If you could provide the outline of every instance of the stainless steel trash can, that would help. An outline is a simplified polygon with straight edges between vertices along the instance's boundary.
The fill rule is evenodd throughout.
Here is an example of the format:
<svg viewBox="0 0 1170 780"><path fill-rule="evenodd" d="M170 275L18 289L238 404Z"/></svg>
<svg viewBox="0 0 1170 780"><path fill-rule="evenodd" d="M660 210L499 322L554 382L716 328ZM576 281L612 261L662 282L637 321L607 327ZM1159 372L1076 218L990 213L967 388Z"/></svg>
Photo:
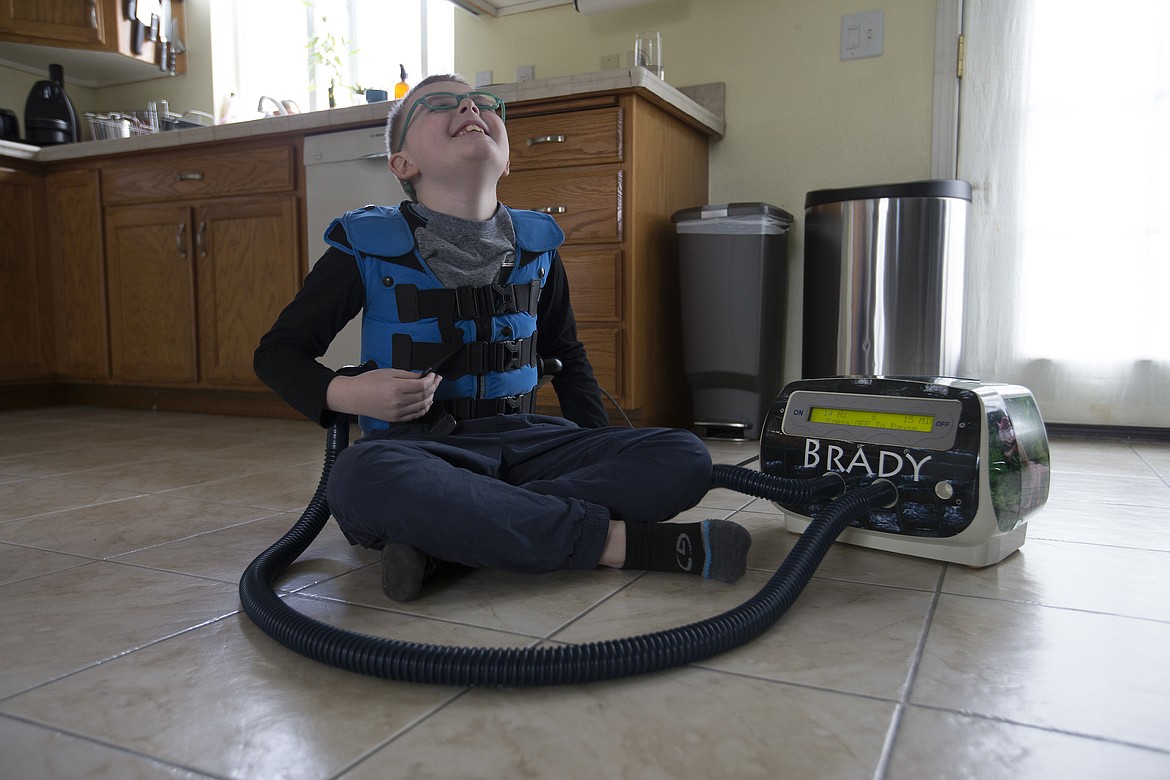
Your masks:
<svg viewBox="0 0 1170 780"><path fill-rule="evenodd" d="M972 196L971 184L957 180L933 180L808 192L805 217L802 373L805 378L847 375L953 376L957 373L961 339L966 231Z"/></svg>
<svg viewBox="0 0 1170 780"><path fill-rule="evenodd" d="M792 214L766 203L731 203L686 209L673 214L679 241L679 267L685 376L692 391L695 431L704 438L736 440L759 439L763 419L783 385L782 371L787 279L787 243Z"/></svg>

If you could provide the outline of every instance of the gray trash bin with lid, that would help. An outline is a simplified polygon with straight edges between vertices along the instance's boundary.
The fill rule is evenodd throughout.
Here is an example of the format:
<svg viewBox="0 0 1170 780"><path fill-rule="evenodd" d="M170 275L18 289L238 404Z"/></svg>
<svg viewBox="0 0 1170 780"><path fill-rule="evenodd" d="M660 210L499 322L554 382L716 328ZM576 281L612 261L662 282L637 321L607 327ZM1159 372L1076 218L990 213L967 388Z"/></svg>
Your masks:
<svg viewBox="0 0 1170 780"><path fill-rule="evenodd" d="M802 376L808 378L847 375L955 376L961 344L966 231L972 196L971 184L960 180L931 180L808 192L805 205Z"/></svg>
<svg viewBox="0 0 1170 780"><path fill-rule="evenodd" d="M672 218L678 232L684 371L692 392L695 431L703 437L739 440L758 439L763 420L782 387L783 349L787 280L787 235L794 218L787 212L770 204L753 202L710 205L677 211Z"/></svg>

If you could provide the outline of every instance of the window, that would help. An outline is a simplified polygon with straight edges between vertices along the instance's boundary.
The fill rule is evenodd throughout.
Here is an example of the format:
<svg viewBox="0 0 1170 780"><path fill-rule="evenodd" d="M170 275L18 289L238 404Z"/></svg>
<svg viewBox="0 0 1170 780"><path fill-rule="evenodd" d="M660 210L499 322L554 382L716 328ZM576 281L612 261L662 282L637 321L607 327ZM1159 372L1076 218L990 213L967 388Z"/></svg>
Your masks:
<svg viewBox="0 0 1170 780"><path fill-rule="evenodd" d="M1033 391L1048 422L1170 428L1170 338L1170 145L1170 4L1163 0L1137 0L1104 6L1091 0L965 0L966 62L959 99L958 174L976 190L968 239L966 312L962 368L965 375L1022 384Z"/></svg>
<svg viewBox="0 0 1170 780"><path fill-rule="evenodd" d="M302 112L327 108L329 87L332 80L336 105L347 106L365 102L361 89L383 89L392 93L403 65L412 85L431 73L452 72L454 65L454 6L446 0L253 0L213 0L211 7L214 94L221 106L228 95L235 92L234 111L236 118L253 118L262 95L295 102ZM318 57L314 63L308 43L316 38Z"/></svg>

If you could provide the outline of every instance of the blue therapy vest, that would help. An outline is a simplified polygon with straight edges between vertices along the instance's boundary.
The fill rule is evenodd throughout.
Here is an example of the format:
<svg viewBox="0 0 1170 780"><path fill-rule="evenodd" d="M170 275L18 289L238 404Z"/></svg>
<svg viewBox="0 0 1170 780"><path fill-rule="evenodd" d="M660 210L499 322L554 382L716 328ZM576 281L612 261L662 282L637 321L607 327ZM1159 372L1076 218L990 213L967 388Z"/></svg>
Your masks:
<svg viewBox="0 0 1170 780"><path fill-rule="evenodd" d="M346 213L332 222L325 234L326 243L356 257L365 289L361 345L362 362L373 360L379 367L421 371L433 368L444 377L436 392L436 399L459 419L508 412L529 411L538 376L536 364L537 299L549 273L554 250L564 241L564 233L550 216L538 212L509 210L516 235L516 264L503 284L446 289L419 255L410 225L397 207L371 206ZM359 422L363 431L388 428L388 422L364 417Z"/></svg>

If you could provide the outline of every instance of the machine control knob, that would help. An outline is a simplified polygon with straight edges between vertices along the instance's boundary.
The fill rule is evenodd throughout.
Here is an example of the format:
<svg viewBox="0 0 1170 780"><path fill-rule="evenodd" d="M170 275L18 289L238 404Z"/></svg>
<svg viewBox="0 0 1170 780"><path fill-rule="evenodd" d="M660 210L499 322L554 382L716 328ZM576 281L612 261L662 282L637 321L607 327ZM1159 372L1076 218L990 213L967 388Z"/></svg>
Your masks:
<svg viewBox="0 0 1170 780"><path fill-rule="evenodd" d="M953 487L950 482L944 480L936 483L934 490L937 497L943 500L949 500L953 497L955 492Z"/></svg>

